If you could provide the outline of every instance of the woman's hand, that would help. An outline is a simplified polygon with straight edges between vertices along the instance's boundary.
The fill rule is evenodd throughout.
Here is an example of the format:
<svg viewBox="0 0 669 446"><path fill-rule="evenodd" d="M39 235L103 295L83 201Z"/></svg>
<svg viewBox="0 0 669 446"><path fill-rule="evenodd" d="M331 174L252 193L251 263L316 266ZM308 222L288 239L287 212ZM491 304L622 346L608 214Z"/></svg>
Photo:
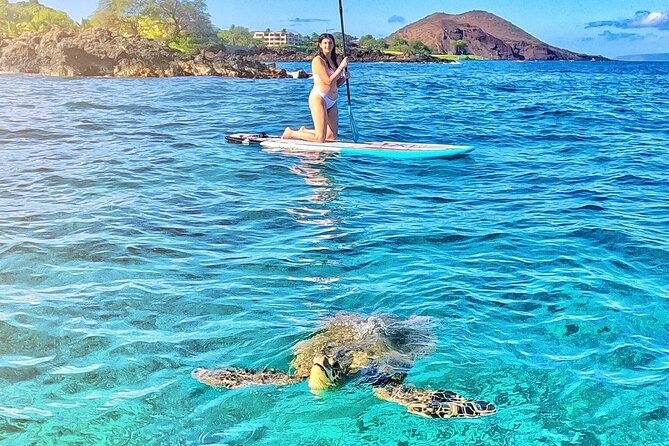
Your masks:
<svg viewBox="0 0 669 446"><path fill-rule="evenodd" d="M339 87L346 83L347 81L350 77L350 72L348 71L346 71L341 74L339 79L337 81L337 87Z"/></svg>
<svg viewBox="0 0 669 446"><path fill-rule="evenodd" d="M339 66L342 70L347 67L348 63L348 57L344 57L341 62Z"/></svg>

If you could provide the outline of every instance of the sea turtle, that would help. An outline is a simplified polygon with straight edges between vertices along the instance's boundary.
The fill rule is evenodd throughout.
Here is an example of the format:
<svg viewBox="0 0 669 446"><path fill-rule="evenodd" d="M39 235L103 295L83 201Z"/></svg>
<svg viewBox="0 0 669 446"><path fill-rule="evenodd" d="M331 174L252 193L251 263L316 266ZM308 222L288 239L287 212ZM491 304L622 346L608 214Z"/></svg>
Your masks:
<svg viewBox="0 0 669 446"><path fill-rule="evenodd" d="M317 392L342 384L345 379L352 379L361 384L370 385L375 391L375 395L381 399L398 403L407 407L408 412L432 418L477 417L496 413L495 407L487 401L469 400L451 391L421 389L403 383L409 369L416 358L427 355L433 350L435 339L428 327L430 321L425 318L413 317L405 320L383 315L362 316L355 314L340 313L326 320L322 328L309 338L297 343L293 349L294 358L291 363L292 373L274 370L251 370L235 368L219 369L195 369L192 373L193 378L208 385L231 389L254 385L286 385L298 383L306 379L311 390Z"/></svg>

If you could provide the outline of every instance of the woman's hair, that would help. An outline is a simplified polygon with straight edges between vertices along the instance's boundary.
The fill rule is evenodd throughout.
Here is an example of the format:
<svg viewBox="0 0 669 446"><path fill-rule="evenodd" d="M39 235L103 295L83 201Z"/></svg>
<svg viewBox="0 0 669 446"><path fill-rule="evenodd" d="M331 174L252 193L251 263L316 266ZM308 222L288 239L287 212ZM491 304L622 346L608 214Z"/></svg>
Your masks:
<svg viewBox="0 0 669 446"><path fill-rule="evenodd" d="M336 51L336 45L335 40L333 35L328 33L324 33L319 36L318 41L318 55L324 59L329 67L334 70L338 67ZM331 39L333 43L331 52L329 55L325 55L319 44L326 38Z"/></svg>

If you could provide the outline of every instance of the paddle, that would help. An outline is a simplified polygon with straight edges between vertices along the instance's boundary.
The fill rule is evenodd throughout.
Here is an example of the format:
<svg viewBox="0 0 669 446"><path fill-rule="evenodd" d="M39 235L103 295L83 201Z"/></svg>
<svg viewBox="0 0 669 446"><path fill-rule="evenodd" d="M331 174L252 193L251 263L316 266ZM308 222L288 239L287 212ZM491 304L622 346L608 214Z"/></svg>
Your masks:
<svg viewBox="0 0 669 446"><path fill-rule="evenodd" d="M346 85L348 101L348 105L349 121L350 123L354 141L357 142L359 141L359 134L355 122L352 111L351 104L351 97L350 90L349 81L350 80L346 79ZM339 0L339 9L340 15L341 27L343 46L343 53L345 58L347 56L346 45L346 38L344 28L343 9L342 4L342 0ZM346 67L345 69L347 72L348 70Z"/></svg>

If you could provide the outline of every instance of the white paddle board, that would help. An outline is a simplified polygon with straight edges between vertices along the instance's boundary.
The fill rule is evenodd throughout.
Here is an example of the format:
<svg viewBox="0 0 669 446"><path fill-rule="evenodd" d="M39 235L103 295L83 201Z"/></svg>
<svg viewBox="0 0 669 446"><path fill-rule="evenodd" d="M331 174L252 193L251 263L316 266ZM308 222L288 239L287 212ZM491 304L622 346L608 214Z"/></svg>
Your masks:
<svg viewBox="0 0 669 446"><path fill-rule="evenodd" d="M379 156L391 158L421 158L452 157L464 155L474 150L471 146L414 143L392 142L369 142L359 143L344 141L337 141L321 143L317 143L291 139L283 139L271 136L264 133L257 134L237 134L226 136L226 141L247 144L259 144L263 147L270 150L296 152L330 152L354 155L369 156Z"/></svg>
<svg viewBox="0 0 669 446"><path fill-rule="evenodd" d="M433 144L391 142L372 142L358 143L343 141L338 141L319 143L288 139L269 139L259 143L264 148L283 151L326 152L336 152L344 154L368 156L380 156L392 158L417 158L450 157L463 155L473 151L473 146L461 146Z"/></svg>

